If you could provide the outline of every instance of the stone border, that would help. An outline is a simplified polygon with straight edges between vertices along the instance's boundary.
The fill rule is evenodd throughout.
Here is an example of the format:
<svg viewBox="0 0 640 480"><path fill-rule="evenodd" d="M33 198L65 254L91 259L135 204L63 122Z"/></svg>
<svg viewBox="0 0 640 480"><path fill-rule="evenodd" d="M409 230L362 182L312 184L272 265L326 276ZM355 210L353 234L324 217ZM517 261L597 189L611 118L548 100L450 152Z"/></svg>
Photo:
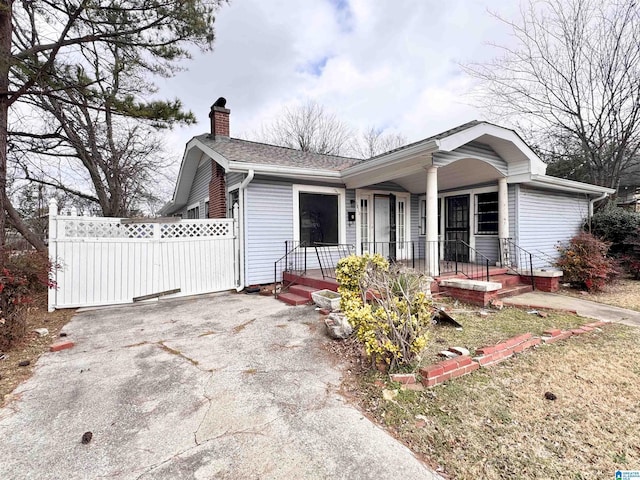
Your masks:
<svg viewBox="0 0 640 480"><path fill-rule="evenodd" d="M516 353L520 353L543 343L547 344L567 339L575 335L579 335L590 332L609 323L600 321L587 324L579 328L569 330L551 329L544 331L542 337L535 337L530 333L522 334L495 345L482 347L475 350L479 355L472 358L467 355L460 355L456 358L448 359L419 369L422 384L428 388L442 383L450 379L459 377L481 368L486 368L510 358ZM400 379L394 380L394 374L390 379L403 383Z"/></svg>

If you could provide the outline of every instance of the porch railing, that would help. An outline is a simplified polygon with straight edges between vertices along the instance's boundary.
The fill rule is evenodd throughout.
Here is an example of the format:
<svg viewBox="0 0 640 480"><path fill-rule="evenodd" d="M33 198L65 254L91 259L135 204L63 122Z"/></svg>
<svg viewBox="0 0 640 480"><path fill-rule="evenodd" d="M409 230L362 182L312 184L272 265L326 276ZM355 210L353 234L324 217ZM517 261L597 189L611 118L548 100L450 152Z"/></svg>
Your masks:
<svg viewBox="0 0 640 480"><path fill-rule="evenodd" d="M460 274L472 279L489 280L489 267L492 262L489 258L471 247L464 241L456 239L427 242L423 240L419 241L395 242L361 242L361 252L379 253L393 263L400 264L425 273L435 271L431 262L438 262L439 275Z"/></svg>
<svg viewBox="0 0 640 480"><path fill-rule="evenodd" d="M335 268L339 260L352 254L355 253L355 246L350 244L340 244L318 243L314 244L318 261L322 274L323 278L327 278L336 279L336 273Z"/></svg>
<svg viewBox="0 0 640 480"><path fill-rule="evenodd" d="M461 240L456 240L456 243L469 252L469 256L476 260L473 262L460 262L459 267L456 267L456 273L461 273L471 279L486 281L490 281L490 271L489 269L490 261L488 257L474 249L465 242Z"/></svg>
<svg viewBox="0 0 640 480"><path fill-rule="evenodd" d="M533 274L533 262L534 254L517 245L511 238L500 239L500 257L502 267L508 269L522 277L528 277L530 284L535 291L535 282Z"/></svg>
<svg viewBox="0 0 640 480"><path fill-rule="evenodd" d="M307 270L307 246L295 241L285 241L285 251L284 255L274 262L274 295L278 297L278 283L280 283L280 291L285 290L290 284L294 282L296 278L299 278L305 275ZM290 280L289 284L285 284L284 277L285 272L292 274L294 278Z"/></svg>

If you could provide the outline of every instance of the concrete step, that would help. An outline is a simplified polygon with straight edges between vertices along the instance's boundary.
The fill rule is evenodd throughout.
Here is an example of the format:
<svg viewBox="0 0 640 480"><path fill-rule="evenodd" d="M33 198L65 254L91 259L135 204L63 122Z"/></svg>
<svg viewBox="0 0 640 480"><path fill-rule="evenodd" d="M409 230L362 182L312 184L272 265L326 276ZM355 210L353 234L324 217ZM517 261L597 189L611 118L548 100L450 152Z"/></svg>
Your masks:
<svg viewBox="0 0 640 480"><path fill-rule="evenodd" d="M310 299L293 293L280 293L277 298L282 301L290 305L296 306L310 303Z"/></svg>
<svg viewBox="0 0 640 480"><path fill-rule="evenodd" d="M533 291L532 285L527 285L519 284L521 285L512 286L499 290L497 294L498 298L502 298L509 297Z"/></svg>
<svg viewBox="0 0 640 480"><path fill-rule="evenodd" d="M338 283L332 279L320 279L303 276L295 275L285 272L283 274L283 279L285 283L291 282L297 285L304 285L315 288L316 290L329 289L327 290L337 291L338 287Z"/></svg>
<svg viewBox="0 0 640 480"><path fill-rule="evenodd" d="M312 299L311 293L319 290L317 288L305 285L291 285L288 290L289 292L308 299Z"/></svg>

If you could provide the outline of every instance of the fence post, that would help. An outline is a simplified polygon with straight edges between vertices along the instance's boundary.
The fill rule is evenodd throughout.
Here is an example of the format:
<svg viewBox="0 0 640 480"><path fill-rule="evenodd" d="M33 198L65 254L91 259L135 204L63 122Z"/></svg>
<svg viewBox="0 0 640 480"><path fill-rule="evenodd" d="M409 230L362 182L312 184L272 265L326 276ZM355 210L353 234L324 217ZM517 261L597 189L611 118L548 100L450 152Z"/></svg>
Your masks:
<svg viewBox="0 0 640 480"><path fill-rule="evenodd" d="M52 278L50 279L55 287L49 287L48 292L48 311L51 312L55 310L57 289L57 278L58 280L56 264L58 260L57 257L57 223L58 207L56 198L51 198L49 202L48 235L48 250L50 260L53 264L53 268L51 274Z"/></svg>

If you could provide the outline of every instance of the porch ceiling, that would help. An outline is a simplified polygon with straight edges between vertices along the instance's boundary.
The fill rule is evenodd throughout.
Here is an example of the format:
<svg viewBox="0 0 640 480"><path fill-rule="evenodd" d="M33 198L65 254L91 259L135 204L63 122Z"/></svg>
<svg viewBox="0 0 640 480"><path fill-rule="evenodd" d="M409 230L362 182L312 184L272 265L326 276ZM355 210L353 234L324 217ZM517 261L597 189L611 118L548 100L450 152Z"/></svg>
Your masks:
<svg viewBox="0 0 640 480"><path fill-rule="evenodd" d="M452 163L444 167L438 168L438 191L449 190L463 187L496 181L503 175L495 169L495 168L483 161L474 159L464 159ZM415 194L423 194L426 190L426 167L423 167L421 171L408 175L404 175L390 180L401 186L408 191Z"/></svg>

